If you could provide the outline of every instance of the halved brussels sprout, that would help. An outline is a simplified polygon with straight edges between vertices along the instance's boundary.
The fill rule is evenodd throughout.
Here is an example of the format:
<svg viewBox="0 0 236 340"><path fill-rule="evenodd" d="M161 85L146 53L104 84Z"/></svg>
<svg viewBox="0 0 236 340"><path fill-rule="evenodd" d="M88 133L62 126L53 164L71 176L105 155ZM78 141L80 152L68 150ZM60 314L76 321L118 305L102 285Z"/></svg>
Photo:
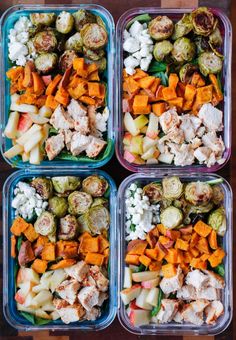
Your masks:
<svg viewBox="0 0 236 340"><path fill-rule="evenodd" d="M82 187L83 191L89 194L94 197L99 197L103 196L106 191L108 187L108 185L107 181L103 178L96 175L92 175L90 176L89 176L82 181Z"/></svg>
<svg viewBox="0 0 236 340"><path fill-rule="evenodd" d="M198 8L191 13L192 17L193 29L196 34L205 36L209 36L212 32L214 28L215 23L215 19L213 13L209 11L207 7L200 7Z"/></svg>
<svg viewBox="0 0 236 340"><path fill-rule="evenodd" d="M148 27L148 31L150 35L153 39L158 41L162 40L167 39L172 35L174 27L173 21L169 18L166 16L158 16L149 22Z"/></svg>
<svg viewBox="0 0 236 340"><path fill-rule="evenodd" d="M197 54L201 54L202 53L210 50L210 46L209 43L208 38L207 38L203 36L195 36L194 38L194 42L196 46Z"/></svg>
<svg viewBox="0 0 236 340"><path fill-rule="evenodd" d="M56 231L56 224L54 216L52 213L45 211L37 218L37 219L35 223L34 224L35 231L41 235L45 236L54 234Z"/></svg>
<svg viewBox="0 0 236 340"><path fill-rule="evenodd" d="M211 211L214 206L213 202L209 202L208 204L204 205L191 205L190 210L190 214L196 214L207 213Z"/></svg>
<svg viewBox="0 0 236 340"><path fill-rule="evenodd" d="M79 177L71 176L59 176L57 177L53 177L51 178L53 185L54 189L57 193L64 194L64 193L68 194L68 192L78 189L80 186L81 182Z"/></svg>
<svg viewBox="0 0 236 340"><path fill-rule="evenodd" d="M172 205L173 201L170 199L165 199L163 198L160 202L161 211Z"/></svg>
<svg viewBox="0 0 236 340"><path fill-rule="evenodd" d="M193 30L192 18L191 14L184 14L182 18L175 24L174 31L171 38L174 40L178 40L177 39L182 37L186 35L191 32L192 28Z"/></svg>
<svg viewBox="0 0 236 340"><path fill-rule="evenodd" d="M173 46L171 42L167 40L163 40L165 41L157 42L154 47L153 54L154 58L158 61L162 61L167 55L169 55L173 48Z"/></svg>
<svg viewBox="0 0 236 340"><path fill-rule="evenodd" d="M86 214L86 218L88 222L89 228L93 234L101 234L103 230L107 230L109 226L110 220L110 215L108 209L103 206L97 206L90 208L88 212Z"/></svg>
<svg viewBox="0 0 236 340"><path fill-rule="evenodd" d="M73 61L77 56L76 52L72 50L66 50L60 57L59 62L59 66L62 71L65 72L67 68L71 67L73 65Z"/></svg>
<svg viewBox="0 0 236 340"><path fill-rule="evenodd" d="M211 73L215 74L219 73L222 69L223 65L222 59L212 52L203 52L198 58L198 63L200 71L204 76L206 76Z"/></svg>
<svg viewBox="0 0 236 340"><path fill-rule="evenodd" d="M212 188L209 184L202 182L199 181L195 182L191 182L186 185L185 190L185 197L187 201L194 205L207 205L212 198L213 194L213 192Z"/></svg>
<svg viewBox="0 0 236 340"><path fill-rule="evenodd" d="M223 37L222 39L221 33L218 27L216 27L212 33L211 33L209 37L209 41L213 46L217 47L221 46L223 42Z"/></svg>
<svg viewBox="0 0 236 340"><path fill-rule="evenodd" d="M183 185L178 177L174 176L170 177L167 177L163 178L162 183L163 193L163 197L166 199L173 199L171 200L177 199L182 195L183 191Z"/></svg>
<svg viewBox="0 0 236 340"><path fill-rule="evenodd" d="M50 26L55 22L56 18L56 14L54 13L34 13L30 14L30 19L33 25L38 26Z"/></svg>
<svg viewBox="0 0 236 340"><path fill-rule="evenodd" d="M57 47L57 39L55 34L53 30L48 29L37 33L34 37L33 40L33 42L36 52L40 53L44 53L53 52Z"/></svg>
<svg viewBox="0 0 236 340"><path fill-rule="evenodd" d="M60 217L59 229L58 238L62 240L70 240L74 239L77 235L78 231L78 223L76 217L71 215L66 215L65 217L61 218Z"/></svg>
<svg viewBox="0 0 236 340"><path fill-rule="evenodd" d="M221 186L219 185L214 185L213 187L212 185L213 192L213 196L212 200L215 205L217 205L221 204L224 200L224 192Z"/></svg>
<svg viewBox="0 0 236 340"><path fill-rule="evenodd" d="M74 19L75 23L75 27L77 31L80 31L83 27L86 24L91 23L95 23L97 20L96 16L92 13L88 11L81 9L74 13L73 14Z"/></svg>
<svg viewBox="0 0 236 340"><path fill-rule="evenodd" d="M97 50L94 51L94 50L89 49L85 47L83 47L83 52L85 57L91 59L89 60L97 61L101 59L105 54L105 51L103 49Z"/></svg>
<svg viewBox="0 0 236 340"><path fill-rule="evenodd" d="M38 72L39 71L41 73L46 74L51 72L57 65L58 61L58 57L56 53L42 53L44 54L40 54L35 60L35 66Z"/></svg>
<svg viewBox="0 0 236 340"><path fill-rule="evenodd" d="M79 234L83 233L84 232L88 232L90 233L91 231L89 227L89 223L87 218L87 214L85 213L78 217L77 221L78 223L78 228Z"/></svg>
<svg viewBox="0 0 236 340"><path fill-rule="evenodd" d="M95 63L97 65L98 69L99 72L101 73L106 70L107 63L106 58L102 58L98 60L94 60L88 59L87 58L85 59L87 64Z"/></svg>
<svg viewBox="0 0 236 340"><path fill-rule="evenodd" d="M108 36L106 30L101 26L95 23L90 23L92 24L86 24L80 31L83 42L83 45L92 50L96 50L101 48L105 46L107 42L108 38Z"/></svg>
<svg viewBox="0 0 236 340"><path fill-rule="evenodd" d="M181 224L183 220L183 214L181 210L173 206L169 206L171 207L168 207L164 210L161 212L160 219L165 228L169 229L173 229L181 225Z"/></svg>
<svg viewBox="0 0 236 340"><path fill-rule="evenodd" d="M162 193L162 188L161 184L160 184L153 182L154 183L149 183L149 184L143 187L143 194L147 196L152 203L156 203L162 200L162 196L163 192Z"/></svg>
<svg viewBox="0 0 236 340"><path fill-rule="evenodd" d="M53 187L52 182L49 178L45 178L37 177L32 180L30 184L43 199L50 199L48 198L52 197L53 191Z"/></svg>
<svg viewBox="0 0 236 340"><path fill-rule="evenodd" d="M57 31L63 34L68 34L73 28L74 22L74 18L71 13L63 11L58 15L58 16L56 20L56 27Z"/></svg>
<svg viewBox="0 0 236 340"><path fill-rule="evenodd" d="M69 213L76 216L84 213L91 207L93 200L91 195L85 192L75 191L71 193L68 198L69 207L68 209Z"/></svg>
<svg viewBox="0 0 236 340"><path fill-rule="evenodd" d="M171 52L174 59L176 61L180 63L185 62L191 61L194 58L195 54L195 45L189 38L183 37L178 39L174 42L173 48Z"/></svg>
<svg viewBox="0 0 236 340"><path fill-rule="evenodd" d="M63 197L53 196L55 197L50 198L49 200L49 204L48 208L50 212L52 212L55 216L60 218L65 216L67 212L68 208L68 206L67 199L66 199Z"/></svg>
<svg viewBox="0 0 236 340"><path fill-rule="evenodd" d="M97 197L99 198L95 198L91 206L92 207L98 206L99 205L103 205L107 207L108 205L108 199L107 199L103 197Z"/></svg>
<svg viewBox="0 0 236 340"><path fill-rule="evenodd" d="M83 43L82 40L81 36L79 32L77 32L68 39L65 43L65 49L68 50L74 50L76 52L82 52Z"/></svg>
<svg viewBox="0 0 236 340"><path fill-rule="evenodd" d="M183 65L180 70L179 72L179 76L181 81L182 82L186 84L191 82L191 79L193 75L198 69L199 68L195 65L190 63L186 63L188 64Z"/></svg>
<svg viewBox="0 0 236 340"><path fill-rule="evenodd" d="M225 211L223 207L221 207L217 209L210 213L208 220L208 224L216 231L218 235L223 237L226 231L226 218Z"/></svg>

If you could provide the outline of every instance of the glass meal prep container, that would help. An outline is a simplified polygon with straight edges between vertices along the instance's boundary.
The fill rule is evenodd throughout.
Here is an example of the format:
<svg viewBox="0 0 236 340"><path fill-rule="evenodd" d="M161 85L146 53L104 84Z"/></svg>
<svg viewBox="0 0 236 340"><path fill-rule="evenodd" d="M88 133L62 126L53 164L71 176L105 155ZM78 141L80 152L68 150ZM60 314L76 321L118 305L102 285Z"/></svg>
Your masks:
<svg viewBox="0 0 236 340"><path fill-rule="evenodd" d="M158 15L165 15L174 21L179 20L185 13L189 13L194 9L169 9L150 7L145 8L136 8L126 11L120 18L116 27L116 61L117 85L116 120L116 154L119 161L124 167L133 172L148 172L152 170L166 170L171 169L183 171L190 171L213 172L217 171L225 165L230 158L231 150L231 136L232 132L231 121L231 67L232 29L231 24L227 16L220 9L210 8L210 9L218 19L222 28L224 34L223 51L224 58L222 71L223 93L224 96L223 105L222 102L220 108L223 112L223 123L224 127L222 136L225 146L225 150L223 156L224 160L223 164L216 164L208 168L206 165L194 164L186 166L178 166L161 163L155 164L136 164L128 162L124 157L124 148L123 144L124 128L122 106L122 82L123 78L122 71L124 67L123 64L123 33L128 23L137 16L145 13L149 14L152 18Z"/></svg>
<svg viewBox="0 0 236 340"><path fill-rule="evenodd" d="M3 309L5 317L9 324L17 329L30 331L46 329L55 330L74 330L95 331L103 329L109 326L115 317L117 308L117 241L116 218L116 186L112 178L106 173L100 170L66 170L62 169L50 170L29 170L25 169L13 173L5 182L3 190L3 236L4 240L3 281ZM18 182L39 176L49 177L56 176L78 176L82 178L96 174L106 179L110 186L109 206L110 216L109 238L111 255L110 255L108 268L109 280L109 297L107 301L104 305L101 316L96 321L84 321L71 323L67 325L60 320L53 321L45 325L33 325L22 316L20 315L16 308L16 303L14 299L15 291L15 266L16 260L11 258L10 245L10 227L15 217L14 210L11 206L15 187Z"/></svg>
<svg viewBox="0 0 236 340"><path fill-rule="evenodd" d="M125 226L125 214L126 210L125 203L125 193L127 188L133 183L144 185L154 181L161 181L166 175L171 176L178 176L182 182L201 181L207 181L216 180L221 178L224 181L220 184L224 193L224 205L226 213L227 225L227 231L223 238L223 248L226 252L226 256L224 260L225 272L225 287L222 294L221 299L224 306L224 314L217 320L215 325L210 325L204 324L201 326L196 326L192 324L184 323L176 323L172 322L164 324L151 324L138 327L132 326L126 311L125 306L120 297L118 297L118 317L123 327L128 331L134 334L141 335L215 335L224 331L231 322L233 310L233 292L232 271L233 267L232 256L233 247L232 243L233 239L233 231L232 208L233 197L231 188L227 181L215 174L203 174L189 173L188 175L183 172L163 172L163 174L154 173L146 174L135 174L131 175L124 180L120 186L118 192L117 223L119 223L120 237L119 258L118 287L120 292L123 288L125 262L125 256L127 243L125 240L126 235Z"/></svg>
<svg viewBox="0 0 236 340"><path fill-rule="evenodd" d="M107 93L106 104L109 109L109 118L107 124L107 147L97 158L93 159L83 157L83 160L55 159L51 161L47 160L43 160L39 165L33 165L28 162L23 162L19 156L16 156L10 160L3 156L6 161L11 165L20 168L25 168L29 167L34 168L40 167L45 168L56 168L64 165L72 167L73 166L78 166L81 168L95 168L100 167L107 163L111 158L114 152L114 135L113 120L114 104L113 99L114 77L114 31L115 31L113 18L109 11L103 7L95 4L61 5L56 6L50 5L38 5L30 4L28 5L16 5L8 9L1 17L1 68L2 72L1 83L1 150L2 154L12 147L12 141L4 136L4 130L6 126L9 114L10 102L10 83L7 79L6 74L7 70L12 66L8 57L8 35L10 30L14 25L20 16L28 16L32 13L38 13L53 12L58 14L62 11L74 12L81 9L88 10L95 14L100 16L105 23L108 34L108 42L106 47L107 53L107 70L105 76L107 79Z"/></svg>

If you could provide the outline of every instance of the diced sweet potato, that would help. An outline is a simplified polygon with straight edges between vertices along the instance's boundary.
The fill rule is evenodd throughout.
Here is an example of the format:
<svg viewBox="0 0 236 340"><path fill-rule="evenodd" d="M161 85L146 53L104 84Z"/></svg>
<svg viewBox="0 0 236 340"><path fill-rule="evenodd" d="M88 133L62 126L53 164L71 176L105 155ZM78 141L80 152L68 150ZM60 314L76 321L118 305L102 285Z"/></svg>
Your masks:
<svg viewBox="0 0 236 340"><path fill-rule="evenodd" d="M21 234L22 233L27 229L29 224L22 218L21 217L17 217L13 222L13 223L10 229L11 233L15 235L16 236L20 236Z"/></svg>
<svg viewBox="0 0 236 340"><path fill-rule="evenodd" d="M148 76L148 73L146 73L142 70L139 68L135 69L136 72L135 73L132 77L134 80L138 80L147 76ZM130 76L127 75L127 76L123 78L126 78Z"/></svg>
<svg viewBox="0 0 236 340"><path fill-rule="evenodd" d="M182 235L182 240L187 241L185 242L190 242L192 237L191 235Z"/></svg>
<svg viewBox="0 0 236 340"><path fill-rule="evenodd" d="M196 89L193 85L189 84L187 84L185 88L184 99L187 101L193 102L197 90Z"/></svg>
<svg viewBox="0 0 236 340"><path fill-rule="evenodd" d="M136 114L148 114L151 110L151 106L152 105L148 104L148 99L149 101L148 95L137 95L134 97L133 108L133 113Z"/></svg>
<svg viewBox="0 0 236 340"><path fill-rule="evenodd" d="M125 261L127 264L138 265L140 264L139 259L139 255L131 255L127 254L125 258Z"/></svg>
<svg viewBox="0 0 236 340"><path fill-rule="evenodd" d="M199 239L199 235L195 232L193 232L190 242L190 248L196 247L195 246L197 243Z"/></svg>
<svg viewBox="0 0 236 340"><path fill-rule="evenodd" d="M47 268L47 261L39 259L35 259L31 267L34 270L38 273L40 274L45 272Z"/></svg>
<svg viewBox="0 0 236 340"><path fill-rule="evenodd" d="M190 251L186 251L183 253L184 263L190 263L193 257L192 253Z"/></svg>
<svg viewBox="0 0 236 340"><path fill-rule="evenodd" d="M16 242L17 240L15 235L12 235L11 238L11 257L14 258L16 257Z"/></svg>
<svg viewBox="0 0 236 340"><path fill-rule="evenodd" d="M166 236L166 233L167 229L163 226L165 225L159 224L156 226L158 230L162 235Z"/></svg>
<svg viewBox="0 0 236 340"><path fill-rule="evenodd" d="M42 259L48 261L54 261L55 259L55 244L53 243L46 243L44 246L44 247L41 254Z"/></svg>
<svg viewBox="0 0 236 340"><path fill-rule="evenodd" d="M177 249L178 249L186 251L189 249L189 245L188 242L179 238L176 240L175 247Z"/></svg>
<svg viewBox="0 0 236 340"><path fill-rule="evenodd" d="M198 242L195 247L202 253L204 253L209 254L210 250L209 252L209 247L207 239L203 237L200 237L200 238Z"/></svg>
<svg viewBox="0 0 236 340"><path fill-rule="evenodd" d="M127 247L127 250L128 254L133 255L140 255L144 254L146 248L148 243L144 240L132 240L134 241L130 241Z"/></svg>
<svg viewBox="0 0 236 340"><path fill-rule="evenodd" d="M177 249L177 263L179 264L184 262L184 257L183 254L185 252L179 249Z"/></svg>
<svg viewBox="0 0 236 340"><path fill-rule="evenodd" d="M79 251L83 253L91 252L92 253L98 253L99 251L99 242L97 237L92 237L94 238L83 238L81 242L80 241Z"/></svg>
<svg viewBox="0 0 236 340"><path fill-rule="evenodd" d="M75 264L76 262L76 260L74 259L66 259L62 260L57 263L50 266L50 270L62 269L68 267L69 267Z"/></svg>
<svg viewBox="0 0 236 340"><path fill-rule="evenodd" d="M207 261L211 255L212 254L205 254L207 253L203 254L201 257L200 255L200 258L202 261Z"/></svg>
<svg viewBox="0 0 236 340"><path fill-rule="evenodd" d="M162 90L162 94L165 101L168 101L176 98L177 96L175 89L176 88L170 87L164 87Z"/></svg>
<svg viewBox="0 0 236 340"><path fill-rule="evenodd" d="M151 261L151 259L145 255L141 255L139 258L139 262L145 266L146 267L148 267L150 265Z"/></svg>
<svg viewBox="0 0 236 340"><path fill-rule="evenodd" d="M104 253L105 249L109 248L109 242L106 238L101 235L100 235L96 238L98 238L99 248L99 253Z"/></svg>
<svg viewBox="0 0 236 340"><path fill-rule="evenodd" d="M178 75L175 73L170 73L169 78L169 87L175 89L176 89L177 85L178 85L179 79Z"/></svg>
<svg viewBox="0 0 236 340"><path fill-rule="evenodd" d="M153 76L148 76L144 77L138 80L138 83L140 87L145 89L150 88L150 87L153 83L155 81L155 77Z"/></svg>
<svg viewBox="0 0 236 340"><path fill-rule="evenodd" d="M166 236L172 240L174 240L174 241L178 239L179 238L181 234L180 231L174 230L166 229Z"/></svg>
<svg viewBox="0 0 236 340"><path fill-rule="evenodd" d="M23 232L25 236L30 242L34 242L38 237L39 235L35 230L32 224L29 224L26 230L23 231L25 232Z"/></svg>
<svg viewBox="0 0 236 340"><path fill-rule="evenodd" d="M157 261L152 261L149 266L149 270L152 271L159 271L161 268L161 262Z"/></svg>
<svg viewBox="0 0 236 340"><path fill-rule="evenodd" d="M208 260L211 266L212 267L214 268L215 267L222 263L223 258L225 257L225 253L223 249L222 248L218 248L218 249L214 251L210 257L209 256Z"/></svg>
<svg viewBox="0 0 236 340"><path fill-rule="evenodd" d="M164 102L160 102L152 104L152 112L156 114L157 116L161 116L167 109L166 103Z"/></svg>
<svg viewBox="0 0 236 340"><path fill-rule="evenodd" d="M178 264L180 265L180 267L185 275L188 275L186 274L190 271L190 267L187 265L189 264L183 263Z"/></svg>
<svg viewBox="0 0 236 340"><path fill-rule="evenodd" d="M47 236L38 235L40 236L37 239L36 244L35 242L33 249L34 247L34 252L36 257L40 255L46 243L50 242L49 241L49 240Z"/></svg>
<svg viewBox="0 0 236 340"><path fill-rule="evenodd" d="M199 258L193 258L190 263L190 266L196 269L200 269L204 270L207 269L207 265L206 261L203 261Z"/></svg>
<svg viewBox="0 0 236 340"><path fill-rule="evenodd" d="M197 232L200 236L205 237L207 237L211 232L212 228L208 225L202 221L201 220L197 222L194 227L195 232Z"/></svg>
<svg viewBox="0 0 236 340"><path fill-rule="evenodd" d="M157 92L157 89L161 82L161 79L159 78L155 78L155 79L151 86L150 85L150 89L155 96L156 90Z"/></svg>
<svg viewBox="0 0 236 340"><path fill-rule="evenodd" d="M168 252L165 256L165 260L169 263L176 264L178 261L178 254L177 249L171 248L169 250L168 248Z"/></svg>
<svg viewBox="0 0 236 340"><path fill-rule="evenodd" d="M79 245L77 241L67 241L59 240L56 244L56 257L63 257L64 259L73 258L77 257L78 253L78 249Z"/></svg>
<svg viewBox="0 0 236 340"><path fill-rule="evenodd" d="M87 253L86 257L85 258L85 262L88 264L101 266L103 263L104 259L104 255L96 253Z"/></svg>
<svg viewBox="0 0 236 340"><path fill-rule="evenodd" d="M182 109L184 100L183 99L182 97L178 97L170 100L168 100L168 103L171 107L176 106L178 110L179 109Z"/></svg>
<svg viewBox="0 0 236 340"><path fill-rule="evenodd" d="M199 256L199 252L197 248L195 247L191 248L190 247L190 251L193 256L194 257L198 257Z"/></svg>
<svg viewBox="0 0 236 340"><path fill-rule="evenodd" d="M161 235L158 240L158 242L164 246L166 248L171 248L173 246L174 242L174 241L169 238L165 236Z"/></svg>
<svg viewBox="0 0 236 340"><path fill-rule="evenodd" d="M170 263L166 264L161 267L163 275L166 278L170 278L176 275L177 271L176 266L173 264Z"/></svg>
<svg viewBox="0 0 236 340"><path fill-rule="evenodd" d="M216 231L212 229L211 233L208 236L208 241L211 248L211 249L215 249L214 250L218 248L217 239L217 235Z"/></svg>
<svg viewBox="0 0 236 340"><path fill-rule="evenodd" d="M131 92L131 94L135 92L140 89L140 87L139 83L130 77L128 78L126 78L127 89L130 94Z"/></svg>
<svg viewBox="0 0 236 340"><path fill-rule="evenodd" d="M155 249L146 249L145 251L145 255L150 258L156 260L157 260L159 251L157 248L153 248Z"/></svg>
<svg viewBox="0 0 236 340"><path fill-rule="evenodd" d="M146 237L146 239L148 243L151 248L154 248L157 242L157 237L156 237L151 233L153 232L149 232Z"/></svg>

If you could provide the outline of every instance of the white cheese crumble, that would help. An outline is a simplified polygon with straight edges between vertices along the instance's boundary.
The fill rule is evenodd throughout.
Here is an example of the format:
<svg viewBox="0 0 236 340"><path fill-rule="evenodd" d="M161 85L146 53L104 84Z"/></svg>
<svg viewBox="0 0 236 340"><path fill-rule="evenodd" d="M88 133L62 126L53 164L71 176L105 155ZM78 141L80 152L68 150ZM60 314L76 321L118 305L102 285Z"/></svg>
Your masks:
<svg viewBox="0 0 236 340"><path fill-rule="evenodd" d="M125 223L127 235L126 238L127 241L138 239L145 239L148 232L156 226L154 225L160 222L160 204L151 205L149 199L146 195L143 195L143 190L134 183L133 182L126 191L125 208L126 206L126 221Z"/></svg>
<svg viewBox="0 0 236 340"><path fill-rule="evenodd" d="M130 75L133 75L135 72L135 68L139 66L143 71L147 71L152 60L153 42L148 32L147 25L146 23L142 24L136 21L130 27L129 31L125 30L123 34L123 40L124 38L123 47L124 51L129 53L130 55L124 59L124 64L126 72Z"/></svg>
<svg viewBox="0 0 236 340"><path fill-rule="evenodd" d="M47 208L48 204L48 202L44 201L40 195L36 193L36 190L27 183L23 182L18 182L14 190L14 198L12 202L12 207L17 210L15 210L15 216L20 216L24 218L25 219L30 219L33 217L34 213L38 216Z"/></svg>

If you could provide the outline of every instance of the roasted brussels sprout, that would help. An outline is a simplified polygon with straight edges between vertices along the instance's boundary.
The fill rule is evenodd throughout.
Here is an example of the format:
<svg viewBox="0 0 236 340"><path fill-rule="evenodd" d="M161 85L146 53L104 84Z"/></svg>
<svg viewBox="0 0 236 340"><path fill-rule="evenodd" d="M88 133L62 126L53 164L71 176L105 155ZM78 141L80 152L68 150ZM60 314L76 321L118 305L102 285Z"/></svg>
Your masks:
<svg viewBox="0 0 236 340"><path fill-rule="evenodd" d="M38 26L49 26L53 24L55 22L56 18L56 14L54 13L33 13L31 14L30 15L30 19L33 25Z"/></svg>
<svg viewBox="0 0 236 340"><path fill-rule="evenodd" d="M40 54L35 60L35 66L38 72L45 74L50 73L57 65L58 61L58 57L56 53L43 53L45 54Z"/></svg>
<svg viewBox="0 0 236 340"><path fill-rule="evenodd" d="M37 33L34 38L33 41L33 42L36 52L41 53L53 52L57 47L57 39L55 33L51 30L48 29Z"/></svg>
<svg viewBox="0 0 236 340"><path fill-rule="evenodd" d="M98 67L98 71L101 73L106 70L107 63L106 58L103 58L99 60L95 61L91 60L86 58L86 60L85 58L87 64L95 63Z"/></svg>
<svg viewBox="0 0 236 340"><path fill-rule="evenodd" d="M76 52L72 50L67 50L60 56L59 61L59 68L64 72L65 72L67 68L71 67L73 65L73 61L77 56Z"/></svg>
<svg viewBox="0 0 236 340"><path fill-rule="evenodd" d="M70 214L75 215L79 215L84 213L91 207L93 200L91 195L85 192L75 191L71 193L68 198L69 208L68 210Z"/></svg>
<svg viewBox="0 0 236 340"><path fill-rule="evenodd" d="M53 187L52 182L51 180L47 178L43 178L37 177L38 178L34 178L31 183L31 186L35 188L36 192L44 199L50 199L48 198L52 197L53 191Z"/></svg>
<svg viewBox="0 0 236 340"><path fill-rule="evenodd" d="M153 39L158 41L162 40L167 39L172 35L174 27L173 21L166 16L157 16L157 17L150 21L148 25L148 31L150 35Z"/></svg>
<svg viewBox="0 0 236 340"><path fill-rule="evenodd" d="M86 214L86 219L87 219L90 231L94 234L101 234L103 230L107 230L109 226L110 221L110 217L109 212L104 206L97 206L90 208L88 212Z"/></svg>
<svg viewBox="0 0 236 340"><path fill-rule="evenodd" d="M94 207L100 205L108 206L108 200L106 198L102 197L97 197L99 198L95 198L91 206L92 207Z"/></svg>
<svg viewBox="0 0 236 340"><path fill-rule="evenodd" d="M223 41L221 34L221 33L218 27L217 26L211 34L210 33L209 39L209 43L213 45L214 47L218 47L222 45Z"/></svg>
<svg viewBox="0 0 236 340"><path fill-rule="evenodd" d="M31 39L33 38L29 39L27 43L27 47L29 52L29 54L36 53L36 50L34 46L33 39Z"/></svg>
<svg viewBox="0 0 236 340"><path fill-rule="evenodd" d="M78 217L77 221L78 223L78 230L80 234L87 231L88 232L90 232L89 224L88 222L87 215L86 213Z"/></svg>
<svg viewBox="0 0 236 340"><path fill-rule="evenodd" d="M103 27L105 28L103 29L106 29L106 25L102 18L100 16L96 15L96 21L98 24L99 25Z"/></svg>
<svg viewBox="0 0 236 340"><path fill-rule="evenodd" d="M206 205L196 205L198 206L191 205L190 208L190 214L202 214L207 213L211 211L214 205L213 202L210 202Z"/></svg>
<svg viewBox="0 0 236 340"><path fill-rule="evenodd" d="M223 207L221 207L217 209L210 213L208 220L208 224L216 231L218 235L223 237L226 231L226 220L225 211Z"/></svg>
<svg viewBox="0 0 236 340"><path fill-rule="evenodd" d="M209 11L207 7L200 7L198 8L192 12L191 16L192 16L193 29L196 34L205 36L209 36L212 32L214 28L215 23L215 19L213 13Z"/></svg>
<svg viewBox="0 0 236 340"><path fill-rule="evenodd" d="M55 197L50 198L49 201L49 207L48 207L50 212L52 212L55 216L60 218L65 216L67 212L68 208L68 204L66 199L63 197L53 196Z"/></svg>
<svg viewBox="0 0 236 340"><path fill-rule="evenodd" d="M163 178L162 183L163 193L163 197L166 199L173 199L171 200L177 199L182 195L183 191L183 185L178 177L174 176L170 177L167 177Z"/></svg>
<svg viewBox="0 0 236 340"><path fill-rule="evenodd" d="M62 240L70 240L76 237L78 232L78 223L75 216L69 215L64 216L66 217L60 218L59 229L58 238Z"/></svg>
<svg viewBox="0 0 236 340"><path fill-rule="evenodd" d="M56 27L57 31L63 34L66 34L70 32L73 28L74 23L74 19L72 15L68 12L62 11L58 16L56 20Z"/></svg>
<svg viewBox="0 0 236 340"><path fill-rule="evenodd" d="M95 15L92 13L88 11L81 9L74 13L73 14L74 19L75 23L75 27L77 31L80 31L83 27L85 24L92 23L96 23L97 19Z"/></svg>
<svg viewBox="0 0 236 340"><path fill-rule="evenodd" d="M105 51L102 49L94 51L85 47L83 47L83 52L85 57L90 59L91 60L95 61L99 60L105 55Z"/></svg>
<svg viewBox="0 0 236 340"><path fill-rule="evenodd" d="M66 194L79 188L81 182L79 177L69 176L64 176L60 177L52 177L51 179L53 184L54 190L58 193L62 194Z"/></svg>
<svg viewBox="0 0 236 340"><path fill-rule="evenodd" d="M186 63L188 64L183 65L180 70L179 73L180 80L185 84L190 83L193 75L198 69L199 68L195 65L190 63Z"/></svg>
<svg viewBox="0 0 236 340"><path fill-rule="evenodd" d="M165 41L157 42L154 47L153 54L154 58L158 61L162 61L167 55L169 55L172 50L173 46L171 42L167 40L163 40Z"/></svg>
<svg viewBox="0 0 236 340"><path fill-rule="evenodd" d="M40 234L44 236L46 236L54 234L56 231L56 224L54 216L52 213L45 211L37 218L37 219L35 223L34 224L35 231Z"/></svg>
<svg viewBox="0 0 236 340"><path fill-rule="evenodd" d="M183 16L175 25L173 34L171 38L174 40L178 40L177 39L182 37L190 33L193 28L192 19L191 14L184 14Z"/></svg>
<svg viewBox="0 0 236 340"><path fill-rule="evenodd" d="M81 36L79 32L77 32L68 39L65 43L65 49L68 50L74 50L76 52L82 52L83 44Z"/></svg>
<svg viewBox="0 0 236 340"><path fill-rule="evenodd" d="M174 43L173 48L171 52L173 57L175 61L179 63L191 61L194 58L195 54L195 45L189 38L184 37L177 39Z"/></svg>
<svg viewBox="0 0 236 340"><path fill-rule="evenodd" d="M161 211L172 205L173 201L170 199L165 199L163 198L160 202Z"/></svg>
<svg viewBox="0 0 236 340"><path fill-rule="evenodd" d="M183 215L181 210L173 206L169 206L161 212L160 219L165 228L169 229L173 229L181 225L181 224L183 220Z"/></svg>
<svg viewBox="0 0 236 340"><path fill-rule="evenodd" d="M203 36L195 36L194 41L194 42L196 46L197 54L201 54L202 53L210 50L210 46L209 43L208 38L207 38Z"/></svg>
<svg viewBox="0 0 236 340"><path fill-rule="evenodd" d="M204 76L206 76L211 73L216 74L220 72L223 66L222 59L212 52L203 52L198 58L198 63L200 71Z"/></svg>
<svg viewBox="0 0 236 340"><path fill-rule="evenodd" d="M153 182L143 187L143 194L147 196L148 196L149 200L153 203L157 203L157 202L161 201L163 192L162 193L162 188L161 184L160 184Z"/></svg>
<svg viewBox="0 0 236 340"><path fill-rule="evenodd" d="M221 204L224 200L224 192L221 186L219 185L214 185L212 188L213 192L213 196L212 200L215 205L217 205Z"/></svg>
<svg viewBox="0 0 236 340"><path fill-rule="evenodd" d="M185 197L188 202L194 205L207 205L212 198L213 194L213 192L212 188L209 184L202 182L199 181L195 182L191 182L186 185L185 190Z"/></svg>
<svg viewBox="0 0 236 340"><path fill-rule="evenodd" d="M91 23L93 24L87 24L82 28L80 33L83 41L83 45L92 50L96 50L101 48L105 46L107 42L108 36L106 30L101 26L95 23Z"/></svg>
<svg viewBox="0 0 236 340"><path fill-rule="evenodd" d="M83 191L89 194L94 197L99 197L103 196L106 191L108 187L108 185L107 181L103 178L96 175L92 175L90 176L89 176L82 181L82 187Z"/></svg>

